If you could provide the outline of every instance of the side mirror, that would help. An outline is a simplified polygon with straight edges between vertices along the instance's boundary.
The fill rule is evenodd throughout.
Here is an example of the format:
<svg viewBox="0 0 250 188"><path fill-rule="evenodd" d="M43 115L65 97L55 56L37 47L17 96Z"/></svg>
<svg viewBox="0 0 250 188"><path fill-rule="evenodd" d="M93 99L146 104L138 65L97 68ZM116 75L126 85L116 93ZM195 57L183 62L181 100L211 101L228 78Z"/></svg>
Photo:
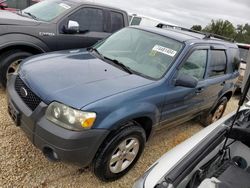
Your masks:
<svg viewBox="0 0 250 188"><path fill-rule="evenodd" d="M176 86L181 86L189 88L196 88L196 87L198 84L198 80L195 78L189 75L179 75L176 80L175 85Z"/></svg>
<svg viewBox="0 0 250 188"><path fill-rule="evenodd" d="M65 28L66 32L66 33L70 34L74 34L79 33L80 27L78 22L76 21L69 20L68 25L67 23L67 28Z"/></svg>

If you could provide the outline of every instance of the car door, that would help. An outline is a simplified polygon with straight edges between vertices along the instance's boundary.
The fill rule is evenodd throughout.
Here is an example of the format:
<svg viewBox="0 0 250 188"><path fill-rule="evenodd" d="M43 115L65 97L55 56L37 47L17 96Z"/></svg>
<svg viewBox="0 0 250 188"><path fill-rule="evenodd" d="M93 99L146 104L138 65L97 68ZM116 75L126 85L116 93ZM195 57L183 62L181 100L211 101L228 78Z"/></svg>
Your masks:
<svg viewBox="0 0 250 188"><path fill-rule="evenodd" d="M202 46L200 47L196 47L191 50L187 55L178 68L173 77L172 85L167 89L165 98L165 102L162 111L161 122L162 120L162 125L181 122L184 121L189 120L200 112L199 107L202 102L204 93L204 86L206 81L204 79L206 71L205 72L208 59L208 54L209 46ZM175 86L175 80L181 75L187 75L195 78L198 80L198 84L196 88L191 88L180 86Z"/></svg>
<svg viewBox="0 0 250 188"><path fill-rule="evenodd" d="M203 101L200 106L200 110L203 110L211 108L219 99L223 93L223 90L231 76L231 74L227 74L227 65L228 57L227 59L226 49L222 46L215 46L213 45L209 51L209 61L208 63L207 70L205 78L206 81L203 86Z"/></svg>
<svg viewBox="0 0 250 188"><path fill-rule="evenodd" d="M100 40L107 37L111 34L108 30L108 24L107 26L108 18L108 14L106 10L99 7L95 7L90 6L86 7L83 7L77 10L73 13L70 15L65 17L58 25L59 33L57 37L57 50L77 48L83 48L91 46ZM80 29L79 33L66 33L65 28L69 22L69 21L73 21L78 23L79 25L79 29Z"/></svg>

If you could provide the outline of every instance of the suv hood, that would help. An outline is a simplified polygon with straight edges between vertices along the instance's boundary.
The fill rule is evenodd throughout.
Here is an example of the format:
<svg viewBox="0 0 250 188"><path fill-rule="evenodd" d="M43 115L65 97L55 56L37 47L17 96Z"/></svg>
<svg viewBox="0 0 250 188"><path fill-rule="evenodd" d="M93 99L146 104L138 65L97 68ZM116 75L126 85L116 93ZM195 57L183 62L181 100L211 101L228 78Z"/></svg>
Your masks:
<svg viewBox="0 0 250 188"><path fill-rule="evenodd" d="M80 109L89 104L101 99L126 91L152 83L153 81L133 74L129 74L122 70L95 57L85 50L75 50L73 51L63 51L50 53L46 55L40 55L25 61L21 66L19 71L19 75L26 85L47 104L51 103L53 101L57 101L66 104L75 108Z"/></svg>
<svg viewBox="0 0 250 188"><path fill-rule="evenodd" d="M18 14L8 11L2 10L0 12L0 25L17 25L30 26L34 26L39 24L39 22L30 18L18 15Z"/></svg>

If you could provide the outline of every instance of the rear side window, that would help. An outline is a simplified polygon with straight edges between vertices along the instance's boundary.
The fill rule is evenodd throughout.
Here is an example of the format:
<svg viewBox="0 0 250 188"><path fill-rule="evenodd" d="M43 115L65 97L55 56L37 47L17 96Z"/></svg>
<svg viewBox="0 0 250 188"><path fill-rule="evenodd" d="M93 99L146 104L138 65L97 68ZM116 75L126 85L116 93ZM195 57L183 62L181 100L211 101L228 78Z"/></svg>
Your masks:
<svg viewBox="0 0 250 188"><path fill-rule="evenodd" d="M225 50L211 50L211 56L209 68L209 77L212 77L221 75L225 74L227 65L227 59L226 55Z"/></svg>
<svg viewBox="0 0 250 188"><path fill-rule="evenodd" d="M111 11L110 13L111 15L111 32L114 32L124 27L124 22L123 15L120 13Z"/></svg>
<svg viewBox="0 0 250 188"><path fill-rule="evenodd" d="M82 32L86 31L103 32L104 25L103 16L103 10L94 8L83 8L74 13L73 15L69 16L69 20L77 21L79 23L80 27L80 31Z"/></svg>
<svg viewBox="0 0 250 188"><path fill-rule="evenodd" d="M232 65L231 68L232 66L232 70L229 72L235 72L233 71L238 70L240 63L240 57L239 53L240 55L239 49L235 48L230 48L229 50L231 57L231 61L230 61Z"/></svg>
<svg viewBox="0 0 250 188"><path fill-rule="evenodd" d="M244 60L242 61L245 61L246 63L248 55L249 51L249 48L247 48L239 47L240 54L240 58Z"/></svg>

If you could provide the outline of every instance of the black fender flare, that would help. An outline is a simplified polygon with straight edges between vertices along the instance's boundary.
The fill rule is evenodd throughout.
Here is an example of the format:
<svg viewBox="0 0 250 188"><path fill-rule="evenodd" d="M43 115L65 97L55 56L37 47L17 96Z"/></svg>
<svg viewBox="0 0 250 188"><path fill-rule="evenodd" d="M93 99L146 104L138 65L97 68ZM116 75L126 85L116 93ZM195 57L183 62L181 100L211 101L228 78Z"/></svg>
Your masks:
<svg viewBox="0 0 250 188"><path fill-rule="evenodd" d="M33 36L24 34L5 34L7 35L2 35L2 37L0 37L0 51L1 51L8 48L18 46L26 46L34 49L41 52L41 53L48 52L50 51L49 47L46 44L46 43L39 39Z"/></svg>

